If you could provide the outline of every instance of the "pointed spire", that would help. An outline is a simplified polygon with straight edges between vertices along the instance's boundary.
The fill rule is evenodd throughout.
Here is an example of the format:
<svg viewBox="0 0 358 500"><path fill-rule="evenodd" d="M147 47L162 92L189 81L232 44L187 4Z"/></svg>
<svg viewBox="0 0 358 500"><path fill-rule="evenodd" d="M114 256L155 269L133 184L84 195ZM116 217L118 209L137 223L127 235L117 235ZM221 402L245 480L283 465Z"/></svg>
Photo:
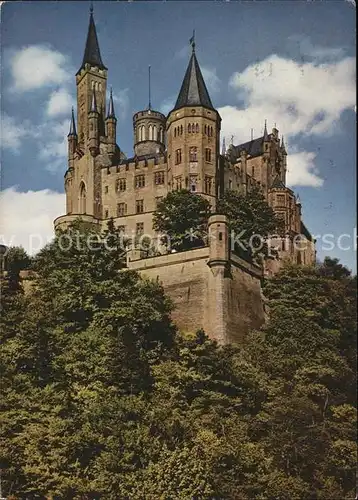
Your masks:
<svg viewBox="0 0 358 500"><path fill-rule="evenodd" d="M95 89L93 87L92 91L92 95L91 102L90 112L98 112L97 108L97 104L96 99Z"/></svg>
<svg viewBox="0 0 358 500"><path fill-rule="evenodd" d="M284 142L284 136L282 136L281 143L281 148L282 152L286 153L286 150Z"/></svg>
<svg viewBox="0 0 358 500"><path fill-rule="evenodd" d="M265 118L264 130L264 134L263 138L264 142L267 142L268 140L267 123L267 122Z"/></svg>
<svg viewBox="0 0 358 500"><path fill-rule="evenodd" d="M110 88L110 94L108 110L107 118L115 118L115 114L114 107L113 99L112 88Z"/></svg>
<svg viewBox="0 0 358 500"><path fill-rule="evenodd" d="M71 120L70 124L70 128L69 132L68 137L73 136L77 136L75 121L74 113L74 109L72 106Z"/></svg>
<svg viewBox="0 0 358 500"><path fill-rule="evenodd" d="M222 153L220 153L224 156L226 154L226 150L225 137L223 137L222 146Z"/></svg>
<svg viewBox="0 0 358 500"><path fill-rule="evenodd" d="M89 24L87 37L84 55L82 63L80 68L78 72L84 67L86 63L101 69L107 69L104 65L101 56L99 46L93 14L93 5L91 2Z"/></svg>
<svg viewBox="0 0 358 500"><path fill-rule="evenodd" d="M182 84L174 109L178 109L187 106L202 106L210 109L214 109L207 88L205 84L195 52L195 46L194 35L191 39L193 50Z"/></svg>
<svg viewBox="0 0 358 500"><path fill-rule="evenodd" d="M302 206L301 205L301 203L299 194L297 193L296 201L296 205Z"/></svg>

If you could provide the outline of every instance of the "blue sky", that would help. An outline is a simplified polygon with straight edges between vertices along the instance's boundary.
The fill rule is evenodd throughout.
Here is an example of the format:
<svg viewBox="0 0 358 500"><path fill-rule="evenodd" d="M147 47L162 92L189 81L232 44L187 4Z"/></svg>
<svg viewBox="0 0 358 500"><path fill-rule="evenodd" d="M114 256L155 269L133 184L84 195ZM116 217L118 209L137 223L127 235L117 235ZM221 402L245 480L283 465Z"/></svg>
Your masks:
<svg viewBox="0 0 358 500"><path fill-rule="evenodd" d="M265 117L270 128L276 124L288 147L288 183L301 197L305 223L314 235L332 234L324 245L318 237L318 258L328 255L339 257L343 263L355 270L355 254L352 241L355 227L356 125L355 100L355 9L351 2L274 1L270 2L168 2L94 2L94 14L103 62L108 68L108 82L113 88L118 119L117 141L126 154L132 155L132 114L148 105L147 72L150 63L152 78L152 106L164 112L169 111L178 93L189 58L189 39L195 28L197 55L213 102L223 118L222 132L227 144L232 134L236 144L249 140L251 127L255 136L262 134ZM82 61L89 16L89 2L31 2L3 3L1 12L2 48L2 188L0 230L5 243L22 243L27 249L30 232L48 239L52 233L52 219L64 212L63 178L66 168L66 140L70 109L75 97L75 73ZM335 247L330 250L328 240L334 241Z"/></svg>

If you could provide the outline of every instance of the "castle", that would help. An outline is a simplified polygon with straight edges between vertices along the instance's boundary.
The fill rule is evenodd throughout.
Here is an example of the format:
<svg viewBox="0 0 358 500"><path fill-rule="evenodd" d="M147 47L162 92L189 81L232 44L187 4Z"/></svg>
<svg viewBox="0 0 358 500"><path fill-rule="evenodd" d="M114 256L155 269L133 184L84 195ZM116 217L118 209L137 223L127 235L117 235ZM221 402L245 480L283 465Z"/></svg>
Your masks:
<svg viewBox="0 0 358 500"><path fill-rule="evenodd" d="M166 116L152 108L150 102L147 109L136 112L133 117L134 155L130 159L125 156L116 141L116 127L117 121L111 90L107 106L107 69L102 60L93 15L91 10L83 61L76 75L77 97L77 121L73 110L68 138L68 168L65 174L66 214L54 220L55 230L67 228L78 216L87 223L99 227L105 227L110 217L125 234L152 234L152 216L158 202L171 190L187 189L208 199L215 214L216 201L227 188L246 194L254 185L259 185L268 203L284 221L286 237L279 240L279 259L272 259L266 263L264 269L230 254L227 244L227 222L224 216L213 215L209 222L209 230L221 238L204 249L143 259L138 259L134 253L128 258L129 266L160 280L177 305L177 322L184 328L203 327L215 338L224 343L236 335L235 328L240 330L240 338L249 327L262 325L265 316L260 289L261 275L276 272L284 260L309 265L316 259L314 241L302 221L300 200L286 185L287 157L284 141L275 127L268 134L266 121L263 136L242 144L220 149L221 117L213 105L203 78L195 51L195 42L192 38L192 54L173 110ZM184 276L193 284L195 272L201 284L194 294L192 290L188 292ZM198 305L190 314L191 299ZM293 245L294 239L300 238L303 245ZM237 309L230 304L237 300L240 304ZM229 287L227 279L232 280Z"/></svg>

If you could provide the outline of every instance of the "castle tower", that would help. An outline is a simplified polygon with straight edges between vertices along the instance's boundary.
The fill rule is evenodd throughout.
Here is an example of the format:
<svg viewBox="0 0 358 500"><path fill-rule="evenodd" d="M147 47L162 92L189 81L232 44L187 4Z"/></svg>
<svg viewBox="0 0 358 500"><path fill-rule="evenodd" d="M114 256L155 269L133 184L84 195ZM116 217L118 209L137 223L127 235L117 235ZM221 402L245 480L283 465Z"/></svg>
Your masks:
<svg viewBox="0 0 358 500"><path fill-rule="evenodd" d="M106 127L107 145L108 143L107 152L111 159L114 157L116 150L116 128L117 120L115 114L113 99L112 90L111 88L110 93L108 112L105 123Z"/></svg>
<svg viewBox="0 0 358 500"><path fill-rule="evenodd" d="M199 66L195 51L195 44L193 40L192 45L192 53L174 109L169 114L167 120L167 128L169 189L187 189L202 195L210 201L214 210L218 187L218 165L220 150L220 133L221 117L213 106Z"/></svg>
<svg viewBox="0 0 358 500"><path fill-rule="evenodd" d="M151 86L150 71L151 67L149 66L148 70L149 74L148 84L149 82L149 95L148 106L146 110L140 111L134 114L133 119L134 143L134 151L136 156L160 154L165 151L165 137L166 117L161 113L152 109L151 100Z"/></svg>
<svg viewBox="0 0 358 500"><path fill-rule="evenodd" d="M99 135L104 136L106 131L104 125L105 119L106 97L107 69L102 61L97 36L93 15L93 9L91 6L88 31L83 60L81 66L76 75L77 95L77 111L78 139L81 149L84 150L88 148L89 132L89 115L91 108L93 95L93 91L95 92L96 104L99 115L98 126Z"/></svg>

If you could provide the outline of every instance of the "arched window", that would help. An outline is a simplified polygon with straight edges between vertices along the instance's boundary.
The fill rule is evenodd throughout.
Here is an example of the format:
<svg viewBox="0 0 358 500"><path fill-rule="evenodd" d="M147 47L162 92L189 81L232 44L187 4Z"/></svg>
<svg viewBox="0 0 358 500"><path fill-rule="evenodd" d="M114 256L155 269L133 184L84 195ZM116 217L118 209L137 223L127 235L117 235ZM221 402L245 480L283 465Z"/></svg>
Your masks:
<svg viewBox="0 0 358 500"><path fill-rule="evenodd" d="M152 125L149 125L149 140L153 140L153 129Z"/></svg>
<svg viewBox="0 0 358 500"><path fill-rule="evenodd" d="M174 137L176 137L177 133L177 129L175 126L174 131Z"/></svg>
<svg viewBox="0 0 358 500"><path fill-rule="evenodd" d="M191 133L191 124L188 124L188 133Z"/></svg>
<svg viewBox="0 0 358 500"><path fill-rule="evenodd" d="M199 133L199 125L197 122L196 127L196 133Z"/></svg>
<svg viewBox="0 0 358 500"><path fill-rule="evenodd" d="M153 140L155 141L159 140L158 139L157 127L155 126L153 126Z"/></svg>
<svg viewBox="0 0 358 500"><path fill-rule="evenodd" d="M163 143L164 141L163 133L163 129L162 126L159 130L159 141Z"/></svg>
<svg viewBox="0 0 358 500"><path fill-rule="evenodd" d="M180 133L182 136L183 132L183 127L181 124L180 129Z"/></svg>
<svg viewBox="0 0 358 500"><path fill-rule="evenodd" d="M197 160L197 147L191 147L189 151L189 161L192 162L196 162Z"/></svg>
<svg viewBox="0 0 358 500"><path fill-rule="evenodd" d="M81 214L85 214L86 212L86 188L84 182L81 182L80 186L79 195L79 211Z"/></svg>
<svg viewBox="0 0 358 500"><path fill-rule="evenodd" d="M204 126L204 132L206 136L207 134L207 125Z"/></svg>
<svg viewBox="0 0 358 500"><path fill-rule="evenodd" d="M141 141L144 141L146 138L145 128L144 124L141 128Z"/></svg>
<svg viewBox="0 0 358 500"><path fill-rule="evenodd" d="M102 85L103 84L99 83L99 88L100 92L102 89Z"/></svg>

